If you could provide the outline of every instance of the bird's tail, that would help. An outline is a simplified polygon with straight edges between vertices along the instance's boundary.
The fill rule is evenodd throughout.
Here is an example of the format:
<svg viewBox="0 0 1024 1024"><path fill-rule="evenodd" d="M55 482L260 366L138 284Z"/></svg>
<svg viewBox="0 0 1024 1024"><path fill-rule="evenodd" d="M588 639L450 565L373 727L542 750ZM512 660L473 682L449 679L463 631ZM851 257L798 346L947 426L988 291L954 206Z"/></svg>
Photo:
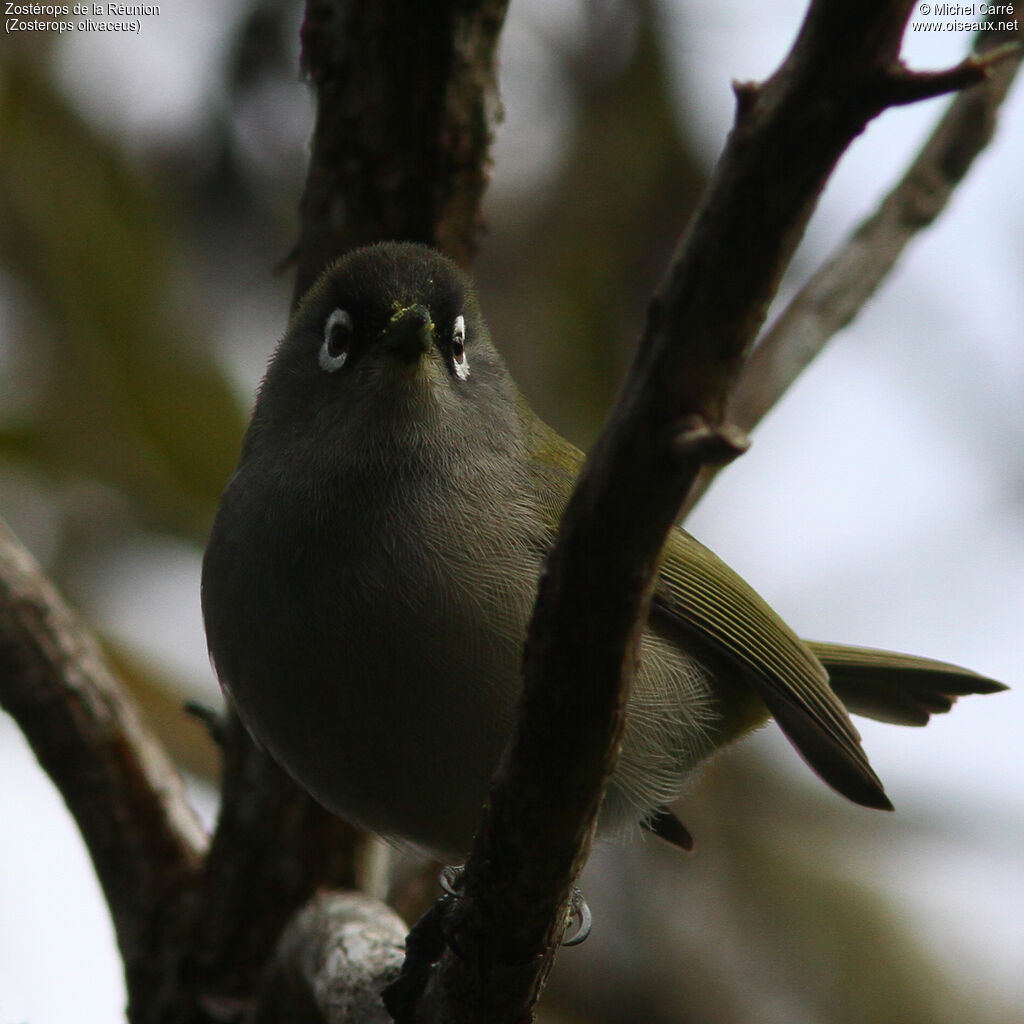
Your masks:
<svg viewBox="0 0 1024 1024"><path fill-rule="evenodd" d="M940 661L882 650L808 641L808 645L827 670L832 689L851 713L893 724L919 726L926 725L932 714L949 712L958 697L973 694L989 694L1008 689L1005 685L969 670Z"/></svg>

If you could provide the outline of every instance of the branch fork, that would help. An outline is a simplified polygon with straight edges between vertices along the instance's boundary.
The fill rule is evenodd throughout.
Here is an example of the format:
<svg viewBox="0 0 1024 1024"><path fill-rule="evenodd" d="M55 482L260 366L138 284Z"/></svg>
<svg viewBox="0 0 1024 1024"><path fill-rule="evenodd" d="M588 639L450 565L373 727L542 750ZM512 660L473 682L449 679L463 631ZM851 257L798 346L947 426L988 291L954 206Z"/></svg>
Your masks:
<svg viewBox="0 0 1024 1024"><path fill-rule="evenodd" d="M720 467L730 463L749 449L751 442L749 436L735 424L727 423L715 426L700 414L692 414L672 426L672 447L675 453L687 462L695 459L703 464Z"/></svg>

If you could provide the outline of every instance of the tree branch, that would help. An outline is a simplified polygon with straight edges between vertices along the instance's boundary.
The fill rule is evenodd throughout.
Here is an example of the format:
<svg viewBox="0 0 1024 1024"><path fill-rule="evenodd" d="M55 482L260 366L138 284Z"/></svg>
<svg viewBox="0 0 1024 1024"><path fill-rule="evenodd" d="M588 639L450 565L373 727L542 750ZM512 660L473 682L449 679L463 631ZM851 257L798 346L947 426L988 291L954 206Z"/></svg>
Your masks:
<svg viewBox="0 0 1024 1024"><path fill-rule="evenodd" d="M85 841L110 909L130 988L152 982L166 966L160 954L165 946L165 934L199 868L208 840L185 799L179 777L158 742L139 719L135 707L112 672L95 638L70 610L17 539L0 522L0 703L15 719L43 767L61 793Z"/></svg>
<svg viewBox="0 0 1024 1024"><path fill-rule="evenodd" d="M908 0L814 0L788 59L768 82L738 89L738 117L709 188L651 305L640 347L609 422L585 466L542 580L526 648L524 700L513 741L497 774L448 931L452 947L429 982L420 1008L423 1021L512 1022L529 1019L562 933L569 890L587 856L604 787L615 764L628 691L662 543L702 465L742 446L722 423L728 394L830 172L850 141L888 104L901 101L906 73L899 61L900 41L913 4ZM982 75L978 69L931 82L935 88Z"/></svg>
<svg viewBox="0 0 1024 1024"><path fill-rule="evenodd" d="M266 752L255 746L233 712L226 721L220 816L196 891L176 996L195 997L207 1005L230 1005L251 1000L285 925L296 910L322 888L355 887L357 860L365 842L364 835L320 806L294 782Z"/></svg>
<svg viewBox="0 0 1024 1024"><path fill-rule="evenodd" d="M431 1020L515 1020L529 1013L562 930L565 897L587 853L603 784L613 768L629 677L661 543L699 466L735 455L743 446L743 436L722 422L729 389L831 168L847 144L882 107L974 79L982 71L970 64L929 77L910 74L898 62L899 38L912 4L864 0L816 0L785 65L767 83L738 88L738 118L711 188L651 306L638 357L567 514L530 631L523 723L502 766L451 927L454 948L431 983L423 1011ZM319 886L352 880L353 833L311 802L231 721L226 733L224 807L209 856L170 763L140 722L92 640L13 538L0 529L0 695L75 814L107 896L125 960L132 1020L194 1022L233 999L249 1000L283 921ZM297 258L297 296L343 248L384 237L414 238L438 245L465 264L473 251L496 107L494 57L506 0L454 0L426 6L307 0L303 63L320 96ZM333 961L318 901L297 918L280 949L283 964L306 936L315 939L300 978L314 984Z"/></svg>
<svg viewBox="0 0 1024 1024"><path fill-rule="evenodd" d="M500 110L496 88L496 50L508 0L474 0L411 4L396 0L361 3L350 0L307 0L303 30L303 66L318 95L317 118L303 204L294 297L296 302L330 262L348 248L387 238L418 241L439 247L462 264L471 260L480 223L479 205L489 177L489 146Z"/></svg>
<svg viewBox="0 0 1024 1024"><path fill-rule="evenodd" d="M381 1000L381 991L399 973L404 953L405 924L395 913L378 901L353 893L324 893L309 902L294 918L282 935L262 993L254 1024L386 1024L390 1019Z"/></svg>
<svg viewBox="0 0 1024 1024"><path fill-rule="evenodd" d="M1007 34L982 30L974 39L987 77L983 83L956 96L910 167L881 203L877 211L861 223L801 289L760 340L744 366L729 405L729 418L746 431L756 426L836 333L850 323L892 270L908 243L938 217L976 158L994 136L998 109L1010 88L1021 65L1020 31L1017 45L1007 48ZM707 466L688 496L684 510L690 510L706 490L718 469Z"/></svg>

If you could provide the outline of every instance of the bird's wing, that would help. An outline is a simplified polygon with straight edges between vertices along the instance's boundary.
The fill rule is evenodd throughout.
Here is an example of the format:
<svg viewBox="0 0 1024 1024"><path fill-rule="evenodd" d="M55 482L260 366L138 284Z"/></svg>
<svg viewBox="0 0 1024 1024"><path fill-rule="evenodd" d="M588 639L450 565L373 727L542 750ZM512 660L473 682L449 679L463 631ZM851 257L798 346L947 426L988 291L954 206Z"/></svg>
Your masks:
<svg viewBox="0 0 1024 1024"><path fill-rule="evenodd" d="M888 809L892 807L860 744L860 738L839 699L829 686L827 673L815 655L738 574L682 529L672 530L663 551L661 573L653 600L652 614L665 614L677 627L716 649L753 683L763 701L800 754L825 781L852 800L866 806ZM552 539L584 456L534 417L531 427L536 492L554 505L544 510L551 518Z"/></svg>
<svg viewBox="0 0 1024 1024"><path fill-rule="evenodd" d="M804 759L827 783L855 802L872 808L891 809L890 803L861 746L859 736L838 696L831 689L827 672L815 654L740 576L684 530L674 529L667 540L654 599L654 612L667 614L679 626L720 652L751 680L776 721Z"/></svg>
<svg viewBox="0 0 1024 1024"><path fill-rule="evenodd" d="M887 651L827 643L806 642L827 670L831 687L850 712L892 724L924 726L932 714L948 712L959 696L994 693L1007 689L1003 684L969 670L945 662Z"/></svg>

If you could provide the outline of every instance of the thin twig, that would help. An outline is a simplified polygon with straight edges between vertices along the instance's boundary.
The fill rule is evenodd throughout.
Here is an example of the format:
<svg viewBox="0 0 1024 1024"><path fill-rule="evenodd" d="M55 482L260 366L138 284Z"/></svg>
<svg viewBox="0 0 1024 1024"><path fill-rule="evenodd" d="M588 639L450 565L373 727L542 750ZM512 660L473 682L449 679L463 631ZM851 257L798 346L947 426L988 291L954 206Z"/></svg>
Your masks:
<svg viewBox="0 0 1024 1024"><path fill-rule="evenodd" d="M1007 35L983 30L974 43L985 56L986 81L955 96L914 162L881 203L878 210L860 224L800 290L759 341L743 369L729 405L729 418L746 431L756 426L836 333L850 323L892 270L908 243L938 217L977 156L984 150L994 136L998 109L1008 92L1022 63L1020 46L1005 47ZM718 469L708 466L687 498L686 511L693 507L706 490Z"/></svg>

